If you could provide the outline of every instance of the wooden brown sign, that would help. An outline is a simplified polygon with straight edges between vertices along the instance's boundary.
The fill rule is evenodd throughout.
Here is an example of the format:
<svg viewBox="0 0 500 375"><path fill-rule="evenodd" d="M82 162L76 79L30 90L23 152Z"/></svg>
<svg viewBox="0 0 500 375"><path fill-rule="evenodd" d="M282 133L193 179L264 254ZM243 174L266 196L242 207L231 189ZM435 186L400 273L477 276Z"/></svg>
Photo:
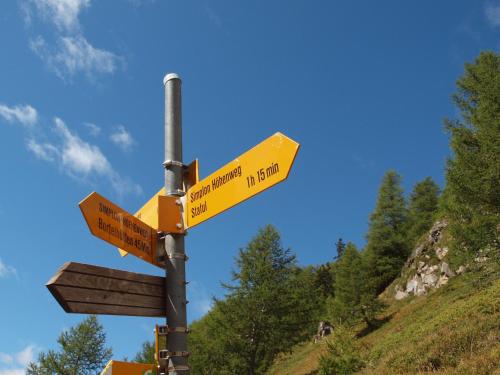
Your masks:
<svg viewBox="0 0 500 375"><path fill-rule="evenodd" d="M159 266L156 255L157 237L157 231L148 225L121 208L95 192L93 192L79 204L82 213L92 234L152 264Z"/></svg>
<svg viewBox="0 0 500 375"><path fill-rule="evenodd" d="M154 276L71 262L64 264L61 268L49 281L46 286L65 311L69 313L99 314L156 317L166 317L165 287L165 277Z"/></svg>

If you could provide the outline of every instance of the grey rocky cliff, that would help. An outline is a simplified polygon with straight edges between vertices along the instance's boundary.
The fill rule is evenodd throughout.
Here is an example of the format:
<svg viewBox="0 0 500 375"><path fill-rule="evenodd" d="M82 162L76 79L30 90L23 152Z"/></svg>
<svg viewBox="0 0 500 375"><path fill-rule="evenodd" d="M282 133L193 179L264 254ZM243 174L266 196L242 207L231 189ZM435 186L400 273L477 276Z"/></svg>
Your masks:
<svg viewBox="0 0 500 375"><path fill-rule="evenodd" d="M426 237L420 241L413 251L402 270L401 277L396 280L393 290L395 299L400 300L412 295L423 295L434 289L438 288L446 284L449 279L464 271L464 267L460 267L455 273L451 268L446 259L448 252L448 248L442 245L443 232L447 225L447 221L443 220L435 223L428 233Z"/></svg>

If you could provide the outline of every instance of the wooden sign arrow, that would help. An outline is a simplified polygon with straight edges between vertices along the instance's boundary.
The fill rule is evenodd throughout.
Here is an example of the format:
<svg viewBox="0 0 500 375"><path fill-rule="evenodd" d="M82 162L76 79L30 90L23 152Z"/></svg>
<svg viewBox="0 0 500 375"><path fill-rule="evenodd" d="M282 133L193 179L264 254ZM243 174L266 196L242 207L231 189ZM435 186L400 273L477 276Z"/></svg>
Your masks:
<svg viewBox="0 0 500 375"><path fill-rule="evenodd" d="M292 166L300 145L283 134L278 132L210 175L190 188L184 198L185 216L184 220L187 228L195 226L206 220L261 192L286 179Z"/></svg>
<svg viewBox="0 0 500 375"><path fill-rule="evenodd" d="M165 290L166 286L164 277L153 276L72 262L64 264L61 268L49 281L46 286L64 310L69 313L101 314L155 317L166 317Z"/></svg>
<svg viewBox="0 0 500 375"><path fill-rule="evenodd" d="M79 204L82 213L92 234L150 263L161 267L157 259L156 249L157 245L157 231L151 227L121 208L95 192L93 192Z"/></svg>

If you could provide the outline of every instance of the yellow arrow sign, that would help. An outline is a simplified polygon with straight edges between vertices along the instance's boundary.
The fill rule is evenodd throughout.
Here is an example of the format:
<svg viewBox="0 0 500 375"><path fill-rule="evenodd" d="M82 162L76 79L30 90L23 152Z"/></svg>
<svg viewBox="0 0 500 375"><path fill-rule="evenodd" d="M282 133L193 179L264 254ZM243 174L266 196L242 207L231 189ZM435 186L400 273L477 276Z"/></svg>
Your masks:
<svg viewBox="0 0 500 375"><path fill-rule="evenodd" d="M101 373L100 375L157 375L157 366L152 364L135 363L119 361L112 360L108 362L108 363Z"/></svg>
<svg viewBox="0 0 500 375"><path fill-rule="evenodd" d="M278 132L190 188L184 198L185 216L184 221L186 228L192 227L216 215L286 179L288 175L300 145L283 134Z"/></svg>
<svg viewBox="0 0 500 375"><path fill-rule="evenodd" d="M134 215L137 218L151 227L166 232L182 232L183 230L179 230L175 225L180 222L179 218L177 216L179 210L167 208L165 204L171 200L166 198L166 192L165 188L161 188L158 192L149 199ZM196 159L188 165L184 173L184 190L188 189L199 181L199 164L198 159ZM125 250L118 248L119 253L123 257L129 254ZM161 208L163 212L159 212Z"/></svg>
<svg viewBox="0 0 500 375"><path fill-rule="evenodd" d="M118 206L108 200L94 191L79 204L82 213L92 234L154 265L158 265L156 257L157 231Z"/></svg>

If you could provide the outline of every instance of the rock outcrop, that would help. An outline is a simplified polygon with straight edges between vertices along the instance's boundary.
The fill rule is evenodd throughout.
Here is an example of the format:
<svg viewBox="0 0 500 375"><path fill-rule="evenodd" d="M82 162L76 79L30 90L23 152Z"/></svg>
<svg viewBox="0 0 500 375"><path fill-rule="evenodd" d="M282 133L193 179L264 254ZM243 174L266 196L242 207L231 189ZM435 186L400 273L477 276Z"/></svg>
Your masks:
<svg viewBox="0 0 500 375"><path fill-rule="evenodd" d="M445 259L449 251L447 247L442 244L443 232L447 225L447 221L443 220L435 223L428 233L427 237L418 243L402 270L401 277L396 280L393 290L395 299L400 300L412 295L420 296L425 294L429 291L447 284L449 279L465 271L465 269L462 265L455 273Z"/></svg>

